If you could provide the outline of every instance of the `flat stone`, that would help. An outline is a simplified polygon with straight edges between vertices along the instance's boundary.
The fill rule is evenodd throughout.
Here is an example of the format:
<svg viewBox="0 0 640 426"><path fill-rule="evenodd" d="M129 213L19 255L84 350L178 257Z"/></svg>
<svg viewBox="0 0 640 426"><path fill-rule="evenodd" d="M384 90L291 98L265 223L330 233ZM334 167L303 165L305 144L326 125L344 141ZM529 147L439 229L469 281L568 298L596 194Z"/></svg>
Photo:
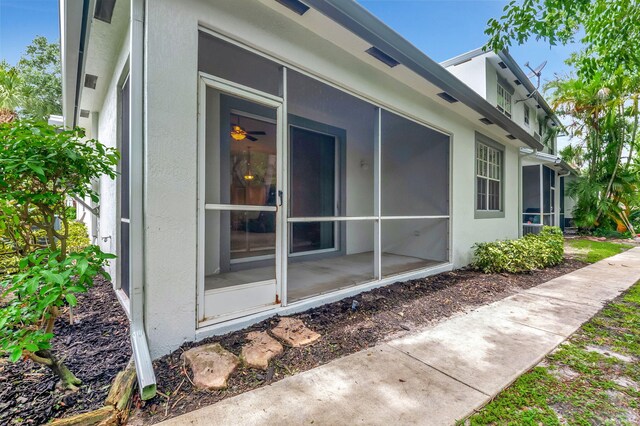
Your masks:
<svg viewBox="0 0 640 426"><path fill-rule="evenodd" d="M302 321L303 320L287 317L283 317L277 326L271 330L272 334L286 344L292 347L298 347L310 344L319 339L321 335L307 328Z"/></svg>
<svg viewBox="0 0 640 426"><path fill-rule="evenodd" d="M264 370L268 368L269 361L274 357L281 354L283 351L283 346L275 339L268 335L266 331L261 332L249 332L246 338L251 342L242 347L242 358L249 367L258 368Z"/></svg>
<svg viewBox="0 0 640 426"><path fill-rule="evenodd" d="M584 348L588 351L595 352L605 356L615 358L623 362L628 363L633 363L637 360L634 357L625 355L611 350L607 348L593 345L588 345Z"/></svg>
<svg viewBox="0 0 640 426"><path fill-rule="evenodd" d="M219 343L198 346L183 353L182 356L188 366L190 366L193 374L193 381L197 388L214 390L226 388L228 378L238 365L239 361L238 357L224 349Z"/></svg>

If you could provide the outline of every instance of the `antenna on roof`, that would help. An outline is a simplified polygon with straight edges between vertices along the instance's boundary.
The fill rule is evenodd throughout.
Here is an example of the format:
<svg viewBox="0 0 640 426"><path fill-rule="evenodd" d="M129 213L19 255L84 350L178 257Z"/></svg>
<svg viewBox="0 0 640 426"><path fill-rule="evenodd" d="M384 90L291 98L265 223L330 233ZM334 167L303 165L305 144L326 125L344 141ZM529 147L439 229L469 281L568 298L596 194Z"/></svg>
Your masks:
<svg viewBox="0 0 640 426"><path fill-rule="evenodd" d="M535 69L530 66L529 62L525 62L525 66L532 72L526 75L530 79L535 76L537 80L535 90L527 95L526 99L520 99L515 102L520 102L525 101L533 97L539 90L540 85L541 81L541 77L542 71L547 64L546 59L545 61L535 68Z"/></svg>

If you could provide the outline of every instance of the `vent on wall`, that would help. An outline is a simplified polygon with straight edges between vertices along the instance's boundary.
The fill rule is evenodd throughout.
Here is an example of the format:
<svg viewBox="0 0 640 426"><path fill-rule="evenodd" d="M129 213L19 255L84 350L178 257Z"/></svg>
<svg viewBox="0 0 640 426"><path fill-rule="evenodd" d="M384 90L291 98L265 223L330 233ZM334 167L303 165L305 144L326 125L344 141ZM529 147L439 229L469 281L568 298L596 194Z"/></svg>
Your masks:
<svg viewBox="0 0 640 426"><path fill-rule="evenodd" d="M517 85L521 85L521 82L517 79L513 81L515 82L514 83Z"/></svg>
<svg viewBox="0 0 640 426"><path fill-rule="evenodd" d="M492 121L488 119L483 117L479 120L486 125L490 125L494 123Z"/></svg>
<svg viewBox="0 0 640 426"><path fill-rule="evenodd" d="M507 67L505 63L501 61L497 64L503 69L506 69Z"/></svg>
<svg viewBox="0 0 640 426"><path fill-rule="evenodd" d="M99 20L110 24L112 19L115 3L116 0L96 0L94 17Z"/></svg>
<svg viewBox="0 0 640 426"><path fill-rule="evenodd" d="M374 46L366 50L366 52L375 58L384 63L388 66L392 68L400 64L399 62L379 49Z"/></svg>
<svg viewBox="0 0 640 426"><path fill-rule="evenodd" d="M445 92L440 92L442 93L438 93L437 95L446 101L450 103L454 103L459 101L458 100L452 96Z"/></svg>
<svg viewBox="0 0 640 426"><path fill-rule="evenodd" d="M279 3L291 10L299 15L302 15L307 12L310 8L309 6L298 0L275 0Z"/></svg>
<svg viewBox="0 0 640 426"><path fill-rule="evenodd" d="M511 140L513 140L517 139L516 137L510 134L506 135L507 138Z"/></svg>
<svg viewBox="0 0 640 426"><path fill-rule="evenodd" d="M97 76L89 74L86 74L85 77L84 83L84 87L92 89L95 89L97 84Z"/></svg>
<svg viewBox="0 0 640 426"><path fill-rule="evenodd" d="M84 118L88 118L90 114L90 112L89 110L81 109L80 112L80 117Z"/></svg>

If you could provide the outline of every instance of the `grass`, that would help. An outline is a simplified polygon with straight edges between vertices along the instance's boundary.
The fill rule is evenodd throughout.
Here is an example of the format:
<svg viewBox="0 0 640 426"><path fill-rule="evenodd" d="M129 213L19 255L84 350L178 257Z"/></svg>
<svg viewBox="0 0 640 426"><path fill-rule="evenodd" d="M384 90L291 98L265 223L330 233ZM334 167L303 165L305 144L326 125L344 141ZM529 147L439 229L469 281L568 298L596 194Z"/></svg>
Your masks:
<svg viewBox="0 0 640 426"><path fill-rule="evenodd" d="M610 303L554 352L547 356L544 362L519 378L481 410L460 424L479 425L555 425L563 424L580 425L631 425L640 423L640 321L640 281L623 295Z"/></svg>
<svg viewBox="0 0 640 426"><path fill-rule="evenodd" d="M578 251L577 256L579 259L589 263L593 263L625 251L633 247L632 245L626 244L603 241L595 241L584 239L577 239L573 240L568 240L566 243L571 247Z"/></svg>

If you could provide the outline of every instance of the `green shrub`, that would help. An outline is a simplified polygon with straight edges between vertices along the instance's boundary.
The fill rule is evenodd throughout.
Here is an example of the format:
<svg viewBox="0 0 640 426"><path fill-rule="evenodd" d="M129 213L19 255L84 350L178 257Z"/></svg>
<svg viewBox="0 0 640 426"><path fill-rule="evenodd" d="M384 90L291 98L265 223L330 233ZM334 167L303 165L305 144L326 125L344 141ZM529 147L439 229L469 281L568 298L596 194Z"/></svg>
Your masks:
<svg viewBox="0 0 640 426"><path fill-rule="evenodd" d="M74 221L68 223L67 253L76 252L80 252L90 245L87 228L84 222ZM18 265L21 258L16 252L11 243L7 241L4 242L0 241L0 280L6 275L14 274L19 270ZM39 230L32 233L38 238L47 238L43 230Z"/></svg>
<svg viewBox="0 0 640 426"><path fill-rule="evenodd" d="M75 221L77 216L77 211L76 207L70 206L66 209L66 214L67 219Z"/></svg>
<svg viewBox="0 0 640 426"><path fill-rule="evenodd" d="M90 245L90 242L86 225L82 222L73 220L73 222L69 222L68 229L69 234L67 238L67 250L70 254L70 252L78 252L83 251L86 247Z"/></svg>
<svg viewBox="0 0 640 426"><path fill-rule="evenodd" d="M472 266L486 273L498 273L502 272L519 273L541 269L561 263L564 257L564 239L561 230L557 227L544 226L539 235L529 234L519 239L480 243L474 245L474 258Z"/></svg>
<svg viewBox="0 0 640 426"><path fill-rule="evenodd" d="M103 176L115 179L119 153L95 140L87 140L83 131L79 128L66 130L40 122L17 120L10 123L0 124L0 240L10 253L21 258L16 272L10 267L10 274L0 278L2 306L0 310L0 356L7 354L12 362L27 359L46 366L59 377L64 388L75 390L80 382L51 348L50 341L54 338L55 320L76 305L76 293L84 292L94 284L94 278L99 275L107 276L101 268L115 256L102 252L98 246L87 246L86 230L72 218L68 203L69 198L89 199L97 203L100 198L91 183Z"/></svg>

